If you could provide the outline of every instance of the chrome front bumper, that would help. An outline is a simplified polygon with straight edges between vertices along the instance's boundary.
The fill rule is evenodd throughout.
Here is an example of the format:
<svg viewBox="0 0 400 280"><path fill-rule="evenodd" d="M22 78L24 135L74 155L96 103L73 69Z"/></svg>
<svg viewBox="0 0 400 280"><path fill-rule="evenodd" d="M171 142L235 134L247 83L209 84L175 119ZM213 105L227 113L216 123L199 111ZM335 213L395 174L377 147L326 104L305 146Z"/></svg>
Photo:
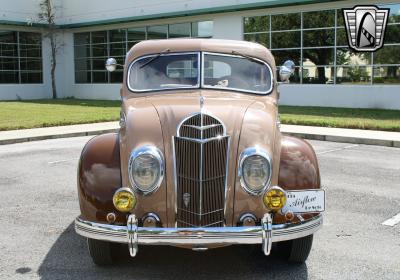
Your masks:
<svg viewBox="0 0 400 280"><path fill-rule="evenodd" d="M276 242L300 238L314 233L322 226L323 220L321 214L303 222L294 224L272 224L272 219L271 215L266 213L262 220L261 226L245 227L217 227L195 228L160 228L138 227L136 218L133 214L129 216L127 226L120 226L96 223L84 220L78 216L75 221L75 228L76 232L84 237L101 240L128 244L131 256L136 256L138 245L190 245L199 248L207 248L207 245L259 244L262 244L262 249L265 254L269 255L273 241Z"/></svg>

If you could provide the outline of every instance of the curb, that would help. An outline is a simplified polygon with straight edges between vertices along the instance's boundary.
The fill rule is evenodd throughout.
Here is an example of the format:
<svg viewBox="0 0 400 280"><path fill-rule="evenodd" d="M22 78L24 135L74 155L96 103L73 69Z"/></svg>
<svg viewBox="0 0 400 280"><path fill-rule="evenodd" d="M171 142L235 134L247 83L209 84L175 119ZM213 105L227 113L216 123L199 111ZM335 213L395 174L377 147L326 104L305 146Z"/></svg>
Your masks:
<svg viewBox="0 0 400 280"><path fill-rule="evenodd" d="M373 145L380 146L393 147L400 148L400 141L380 139L367 138L355 137L342 136L332 135L326 135L316 134L302 133L290 132L280 131L287 135L295 136L301 138L310 140L314 140L334 142L349 143L356 144Z"/></svg>
<svg viewBox="0 0 400 280"><path fill-rule="evenodd" d="M4 145L20 143L36 141L54 139L85 136L96 135L97 135L105 133L111 133L118 132L119 129L107 129L103 130L100 130L81 132L66 133L62 134L44 135L39 136L25 137L9 139L1 139L0 141L0 145Z"/></svg>
<svg viewBox="0 0 400 280"><path fill-rule="evenodd" d="M304 133L289 131L284 130L286 129L281 129L281 132L284 134L298 137L303 139L325 141L358 144L373 145L400 148L400 141L395 140L383 139L370 138L349 136L329 135L320 134L312 133ZM4 145L36 141L43 140L64 138L84 136L97 135L105 133L111 133L118 132L119 128L113 128L109 129L105 129L84 131L75 132L59 133L53 134L24 137L5 139L0 139L0 145Z"/></svg>

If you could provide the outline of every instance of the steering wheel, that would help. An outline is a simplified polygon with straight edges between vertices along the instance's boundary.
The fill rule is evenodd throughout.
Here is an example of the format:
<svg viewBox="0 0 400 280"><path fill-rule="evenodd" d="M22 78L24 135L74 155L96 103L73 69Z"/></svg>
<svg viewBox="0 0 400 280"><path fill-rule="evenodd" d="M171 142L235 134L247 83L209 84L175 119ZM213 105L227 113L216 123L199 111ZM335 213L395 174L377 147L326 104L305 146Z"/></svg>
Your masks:
<svg viewBox="0 0 400 280"><path fill-rule="evenodd" d="M250 88L249 84L245 81L237 77L233 76L223 76L225 77L221 77L220 80L228 80L228 87L233 88L248 89Z"/></svg>

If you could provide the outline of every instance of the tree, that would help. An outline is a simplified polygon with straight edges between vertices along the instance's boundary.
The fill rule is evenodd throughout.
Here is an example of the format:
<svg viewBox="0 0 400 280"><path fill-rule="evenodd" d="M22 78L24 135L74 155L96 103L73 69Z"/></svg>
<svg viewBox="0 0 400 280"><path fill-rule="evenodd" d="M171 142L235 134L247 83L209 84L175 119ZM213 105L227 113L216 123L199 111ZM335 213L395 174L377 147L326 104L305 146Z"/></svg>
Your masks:
<svg viewBox="0 0 400 280"><path fill-rule="evenodd" d="M38 16L39 22L44 23L46 27L46 31L45 32L44 37L49 40L51 49L51 75L52 95L53 99L57 99L56 80L55 74L57 63L57 54L60 48L62 48L63 44L59 39L57 33L57 26L55 22L56 14L56 8L54 5L52 0L43 0L39 3L40 9Z"/></svg>

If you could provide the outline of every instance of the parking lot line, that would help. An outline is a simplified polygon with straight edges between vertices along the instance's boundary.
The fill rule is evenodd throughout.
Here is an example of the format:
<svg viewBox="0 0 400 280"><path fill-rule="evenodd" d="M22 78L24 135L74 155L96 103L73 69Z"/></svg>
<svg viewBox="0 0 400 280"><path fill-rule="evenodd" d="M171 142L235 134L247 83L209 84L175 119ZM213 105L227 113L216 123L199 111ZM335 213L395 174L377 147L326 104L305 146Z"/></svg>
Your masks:
<svg viewBox="0 0 400 280"><path fill-rule="evenodd" d="M72 159L68 159L55 161L48 162L48 164L56 164L70 161L77 160L79 159L77 158L70 158Z"/></svg>
<svg viewBox="0 0 400 280"><path fill-rule="evenodd" d="M391 226L393 226L400 222L400 213L398 213L398 214L387 220L382 223L382 225Z"/></svg>

